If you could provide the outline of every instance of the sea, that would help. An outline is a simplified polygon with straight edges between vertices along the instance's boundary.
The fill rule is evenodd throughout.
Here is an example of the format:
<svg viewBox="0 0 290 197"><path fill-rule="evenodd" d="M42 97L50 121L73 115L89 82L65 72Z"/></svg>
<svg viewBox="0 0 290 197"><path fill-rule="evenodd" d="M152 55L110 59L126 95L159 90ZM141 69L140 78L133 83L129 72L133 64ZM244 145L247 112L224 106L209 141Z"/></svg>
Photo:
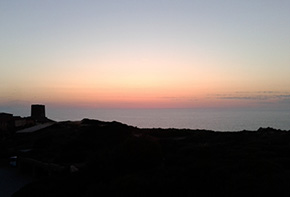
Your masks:
<svg viewBox="0 0 290 197"><path fill-rule="evenodd" d="M71 120L81 120L85 118L95 119L105 121L116 121L141 128L157 128L202 129L218 131L239 131L246 130L255 131L261 127L265 128L270 127L283 130L290 130L290 110L280 110L234 109L158 109L72 109L69 108L65 109L52 109L50 112L48 108L47 114L49 118L60 121Z"/></svg>
<svg viewBox="0 0 290 197"><path fill-rule="evenodd" d="M61 107L46 106L46 114L48 118L58 121L68 121L66 120L77 121L86 118L95 119L103 121L117 121L125 124L142 128L162 128L195 129L201 129L219 131L239 131L246 130L255 131L261 127L265 128L270 127L283 130L290 130L290 109L253 109L249 108L245 109L241 108L237 109L162 109L117 109L83 108ZM2 111L25 117L30 115L30 106L23 108L14 108L0 109Z"/></svg>

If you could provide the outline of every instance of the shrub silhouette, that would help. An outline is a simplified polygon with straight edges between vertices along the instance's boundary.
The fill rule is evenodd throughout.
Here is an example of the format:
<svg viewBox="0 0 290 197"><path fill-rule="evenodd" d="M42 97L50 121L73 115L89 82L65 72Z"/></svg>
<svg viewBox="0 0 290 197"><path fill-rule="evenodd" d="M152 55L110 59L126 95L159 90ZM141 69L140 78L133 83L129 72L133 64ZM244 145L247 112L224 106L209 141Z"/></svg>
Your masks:
<svg viewBox="0 0 290 197"><path fill-rule="evenodd" d="M118 159L118 163L119 163L121 168L126 171L138 171L142 170L151 169L157 167L161 164L162 160L162 156L160 144L153 137L147 136L144 136L140 137L134 137L127 140L121 147L119 153Z"/></svg>

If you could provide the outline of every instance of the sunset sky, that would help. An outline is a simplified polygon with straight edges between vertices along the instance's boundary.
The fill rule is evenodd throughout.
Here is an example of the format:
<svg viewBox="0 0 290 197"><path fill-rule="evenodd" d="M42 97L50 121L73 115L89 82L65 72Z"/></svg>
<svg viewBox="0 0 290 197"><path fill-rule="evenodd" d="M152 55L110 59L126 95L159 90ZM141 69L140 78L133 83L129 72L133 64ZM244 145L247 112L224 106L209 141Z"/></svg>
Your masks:
<svg viewBox="0 0 290 197"><path fill-rule="evenodd" d="M0 22L1 26L0 37L0 109L10 106L28 105L32 103L42 103L53 106L69 106L101 108L176 108L273 106L290 108L290 0L165 0L71 0L0 0Z"/></svg>

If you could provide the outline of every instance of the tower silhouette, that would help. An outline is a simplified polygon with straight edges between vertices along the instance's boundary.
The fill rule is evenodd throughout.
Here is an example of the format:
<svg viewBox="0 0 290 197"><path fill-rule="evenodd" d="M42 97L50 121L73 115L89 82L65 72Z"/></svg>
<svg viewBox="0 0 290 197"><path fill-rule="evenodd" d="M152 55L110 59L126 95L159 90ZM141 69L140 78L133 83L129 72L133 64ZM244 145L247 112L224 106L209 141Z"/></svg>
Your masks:
<svg viewBox="0 0 290 197"><path fill-rule="evenodd" d="M35 105L31 105L31 117L37 121L41 121L46 119L45 112L45 105L33 104Z"/></svg>

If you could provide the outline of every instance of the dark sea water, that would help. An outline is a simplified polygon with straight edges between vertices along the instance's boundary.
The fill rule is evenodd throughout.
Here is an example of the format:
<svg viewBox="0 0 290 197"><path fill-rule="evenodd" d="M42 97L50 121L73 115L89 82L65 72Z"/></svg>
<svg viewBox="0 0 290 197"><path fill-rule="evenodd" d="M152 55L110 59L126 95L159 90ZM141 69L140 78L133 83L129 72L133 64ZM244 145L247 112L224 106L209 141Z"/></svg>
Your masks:
<svg viewBox="0 0 290 197"><path fill-rule="evenodd" d="M65 120L80 120L84 118L89 118L107 121L118 121L126 124L143 128L178 128L201 129L206 129L218 131L231 131L252 130L256 130L261 127L271 127L284 130L290 130L290 110L245 110L241 109L237 110L229 109L70 109L55 109L47 110L47 114L49 118L60 121Z"/></svg>
<svg viewBox="0 0 290 197"><path fill-rule="evenodd" d="M201 129L205 129L219 131L231 131L252 130L256 130L262 127L270 127L285 130L290 130L290 109L220 109L93 109L71 108L58 108L50 106L46 106L46 114L48 118L58 121L75 120L81 120L84 118L96 119L106 121L118 121L123 123L141 128L178 128ZM11 108L0 108L0 111L11 113L25 117L30 115L30 106L25 107Z"/></svg>

